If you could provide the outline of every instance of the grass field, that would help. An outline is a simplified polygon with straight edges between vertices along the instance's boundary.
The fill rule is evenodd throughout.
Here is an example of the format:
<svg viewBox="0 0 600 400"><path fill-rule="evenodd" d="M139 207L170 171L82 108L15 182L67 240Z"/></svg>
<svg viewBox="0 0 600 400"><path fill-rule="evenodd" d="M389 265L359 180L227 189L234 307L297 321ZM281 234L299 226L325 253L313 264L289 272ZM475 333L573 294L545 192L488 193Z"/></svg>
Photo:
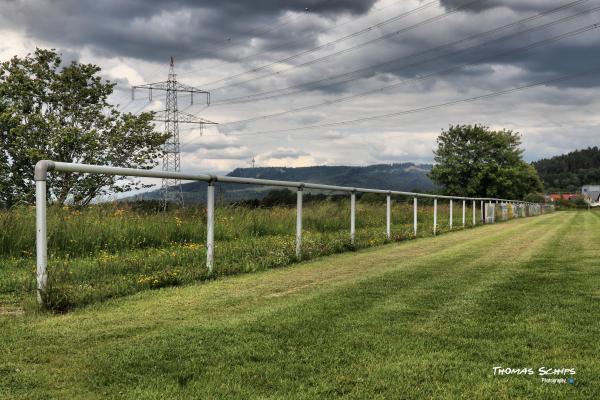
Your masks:
<svg viewBox="0 0 600 400"><path fill-rule="evenodd" d="M177 288L165 288L94 304L63 315L32 313L0 316L0 398L245 399L249 398L298 399L331 398L380 399L450 398L481 399L596 399L600 398L600 271L600 214L582 211L556 213L439 236L325 257L283 268L229 277ZM493 376L495 366L518 368L576 368L574 384L543 384L539 376Z"/></svg>
<svg viewBox="0 0 600 400"><path fill-rule="evenodd" d="M49 241L49 288L46 298L47 308L61 312L92 303L161 287L176 286L209 279L206 266L206 210L202 208L182 209L167 213L151 213L107 205L80 210L51 208L48 215ZM290 265L298 261L295 252L295 208L279 207L264 209L252 209L241 207L219 207L216 214L215 276L253 272ZM358 202L356 244L351 244L349 235L350 209L347 201L306 204L303 217L303 260L352 250L381 245L387 242L385 234L385 204ZM35 231L34 208L18 208L7 212L0 212L0 307L35 309ZM392 211L392 241L413 239L412 204L395 202ZM420 204L418 237L432 236L433 214L431 205ZM438 232L442 233L449 230L449 212L447 204L440 204ZM455 229L462 229L462 214L457 204L453 218ZM468 209L468 227L472 222L472 213Z"/></svg>

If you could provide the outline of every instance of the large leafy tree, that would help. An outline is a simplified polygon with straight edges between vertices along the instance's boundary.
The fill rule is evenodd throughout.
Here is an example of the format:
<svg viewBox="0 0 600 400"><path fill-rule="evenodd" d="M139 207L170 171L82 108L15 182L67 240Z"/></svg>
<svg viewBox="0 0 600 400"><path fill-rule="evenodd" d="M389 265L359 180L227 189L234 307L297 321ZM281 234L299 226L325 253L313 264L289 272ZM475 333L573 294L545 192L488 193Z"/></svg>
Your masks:
<svg viewBox="0 0 600 400"><path fill-rule="evenodd" d="M450 126L448 130L443 130L437 141L437 148L434 152L435 158L435 164L429 175L437 183L443 186L446 193L450 195L459 195L521 199L529 193L536 193L543 190L543 186L535 168L522 159L522 154L520 134L509 130L494 131L485 126L475 124Z"/></svg>
<svg viewBox="0 0 600 400"><path fill-rule="evenodd" d="M99 77L99 66L74 62L63 67L60 54L52 50L36 49L35 53L22 58L16 56L0 65L0 205L9 206L19 202L31 202L34 196L33 177L33 167L38 160L47 159L58 161L108 165L121 167L150 168L156 165L165 136L154 129L151 112L137 115L121 112L114 106L107 102L116 85ZM94 175L52 173L48 180L49 195L52 201L62 204L69 202L82 205L89 203L94 197L112 192L123 192L139 186L139 182L121 177Z"/></svg>

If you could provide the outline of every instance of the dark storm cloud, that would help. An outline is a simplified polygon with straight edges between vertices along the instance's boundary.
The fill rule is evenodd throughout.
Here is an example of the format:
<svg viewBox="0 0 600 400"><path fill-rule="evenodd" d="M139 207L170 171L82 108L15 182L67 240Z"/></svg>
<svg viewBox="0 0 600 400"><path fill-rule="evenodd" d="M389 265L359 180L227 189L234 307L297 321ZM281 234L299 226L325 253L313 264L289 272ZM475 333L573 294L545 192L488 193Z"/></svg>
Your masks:
<svg viewBox="0 0 600 400"><path fill-rule="evenodd" d="M279 1L267 0L238 1L232 0L215 0L205 1L183 0L164 1L154 0L59 0L53 1L38 0L8 1L0 5L0 14L16 27L25 27L28 36L73 46L88 46L103 55L116 55L151 60L163 60L174 54L179 60L202 57L227 59L239 55L252 39L261 39L260 47L271 47L279 43L303 36L316 28L314 18L292 19L282 28L273 33L274 18L284 16L287 12L305 13L310 16L318 15L329 18L344 14L356 15L366 13L376 0L283 0ZM307 37L299 46L310 44L315 39Z"/></svg>
<svg viewBox="0 0 600 400"><path fill-rule="evenodd" d="M305 50L316 45L317 33L342 14L363 15L373 7L375 0L259 0L251 1L229 0L171 0L103 0L23 0L0 3L0 15L15 26L25 27L28 36L75 48L88 48L97 54L109 57L119 56L162 62L173 54L178 60L194 60L212 58L232 61L249 54L268 51L267 59ZM564 0L440 0L440 4L448 10L470 4L469 10L477 12L487 10L485 18L475 15L466 27L453 18L399 35L323 63L281 75L289 85L301 84L339 73L337 64L363 68L395 57L400 60L366 70L347 79L336 79L305 88L334 95L356 90L355 81L370 79L372 84L386 85L386 80L411 78L428 74L450 65L471 62L484 65L490 63L520 66L533 74L551 72L557 74L574 71L580 66L577 60L599 61L598 40L574 46L560 43L535 51L494 59L495 55L527 41L527 37L498 42L454 56L445 57L443 52L450 53L462 47L454 46L416 57L410 55L435 46L476 33L567 4ZM591 6L588 0L555 16L563 16ZM417 15L414 19L399 25L393 24L379 33L384 34L400 26L407 26L425 17ZM445 79L464 75L464 69L445 74ZM541 31L528 36L545 38L553 31ZM245 88L260 92L263 80ZM344 44L343 49L367 38L360 38ZM583 19L569 26L593 22ZM283 17L289 12L298 12L295 17ZM433 58L433 62L410 65ZM394 15L380 15L379 21ZM305 8L310 9L305 19ZM567 57L555 57L564 53ZM316 14L326 18L315 18Z"/></svg>
<svg viewBox="0 0 600 400"><path fill-rule="evenodd" d="M600 6L600 0L582 1L553 14L471 42L463 39L573 2L567 0L447 0L381 27L376 24L427 4L428 0L197 0L0 0L0 30L11 30L28 39L21 47L56 47L68 60L80 59L101 64L108 77L119 82L118 102L125 103L130 99L128 87L137 80L149 82L165 79L167 59L172 55L183 62L177 65L180 80L211 91L214 103L208 108L190 107L189 111L221 124L209 130L219 135L200 138L192 132L183 133L185 156L198 156L193 165L228 170L252 158L305 160L313 157L316 162L339 163L368 163L402 159L430 161L432 144L439 128L458 123L481 123L539 134L527 143L529 154L544 155L585 145L594 140L598 125L594 112L600 73L512 95L394 119L376 119L368 124L348 125L280 135L247 135L243 134L342 121L392 113L503 90L600 66L600 29L523 52L506 52L600 21L598 11L547 28L505 38L507 34L521 31ZM558 140L560 130L547 130L550 117L560 120L569 116L567 127L585 123L574 140ZM264 66L345 36L351 38L270 66ZM423 25L423 21L470 3L467 9ZM462 66L426 79L412 81L389 90L385 87L436 73L454 66ZM125 109L134 112L162 105L144 105L140 98ZM219 101L246 95L252 101L218 106ZM298 65L340 51L340 55L299 69ZM286 94L272 99L260 99L260 93L281 89ZM556 139L549 148L539 139L546 131ZM256 118L289 110L301 110L270 119ZM362 69L357 73L314 84L319 81ZM227 125L229 121L251 119L256 121ZM367 46L361 43L392 34ZM483 45L461 52L466 47L477 44ZM352 96L347 102L331 101ZM352 36L370 26L374 29ZM389 149L380 145L390 139ZM209 160L228 160L220 164Z"/></svg>
<svg viewBox="0 0 600 400"><path fill-rule="evenodd" d="M455 43L465 38L494 29L539 13L555 9L558 3L520 2L521 7L534 12L517 12L513 9L493 12L484 19L473 18L466 27L451 20L443 28L432 26L433 30L444 30L440 38L432 41L430 32L420 30L398 38L393 38L382 45L364 50L345 64L357 66L362 65L367 69L349 78L334 79L314 88L325 93L335 93L357 89L352 84L358 77L362 79L372 78L373 85L384 87L401 79L413 79L444 71L430 79L461 80L465 74L471 78L488 77L494 73L490 65L522 68L522 73L512 82L501 79L491 80L497 87L555 77L567 74L572 74L595 67L600 67L600 29L592 26L600 20L598 9L592 13L583 12L598 4L587 4L588 8L583 8L583 3L526 23L515 26L508 30L463 43ZM574 80L558 84L570 86L598 86L600 82L595 75L584 79ZM584 27L589 31L572 34ZM484 79L484 87L491 87ZM435 51L426 52L427 48ZM568 4L562 1L560 5ZM378 60L378 65L372 60ZM465 65L460 68L450 68Z"/></svg>
<svg viewBox="0 0 600 400"><path fill-rule="evenodd" d="M562 6L567 3L567 1L561 0L482 0L478 1L468 0L440 0L440 4L447 9L453 9L464 6L464 9L475 12L480 12L496 8L504 8L512 10L516 12L522 12L541 11L549 8Z"/></svg>

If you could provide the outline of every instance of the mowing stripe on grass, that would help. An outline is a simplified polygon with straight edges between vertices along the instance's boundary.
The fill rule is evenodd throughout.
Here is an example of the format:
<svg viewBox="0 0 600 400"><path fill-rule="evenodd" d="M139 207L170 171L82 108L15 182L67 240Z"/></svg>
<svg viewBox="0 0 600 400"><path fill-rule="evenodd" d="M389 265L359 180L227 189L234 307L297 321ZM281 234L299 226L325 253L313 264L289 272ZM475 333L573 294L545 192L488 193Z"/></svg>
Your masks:
<svg viewBox="0 0 600 400"><path fill-rule="evenodd" d="M0 317L2 353L0 394L10 397L43 397L93 398L106 397L141 398L448 398L599 398L595 381L600 367L593 357L598 354L598 270L596 266L600 221L595 214L576 212L554 214L388 246L316 260L281 269L222 279L200 285L149 292L80 309L68 315ZM492 368L498 364L507 367L576 367L575 386L542 385L537 377L493 377Z"/></svg>

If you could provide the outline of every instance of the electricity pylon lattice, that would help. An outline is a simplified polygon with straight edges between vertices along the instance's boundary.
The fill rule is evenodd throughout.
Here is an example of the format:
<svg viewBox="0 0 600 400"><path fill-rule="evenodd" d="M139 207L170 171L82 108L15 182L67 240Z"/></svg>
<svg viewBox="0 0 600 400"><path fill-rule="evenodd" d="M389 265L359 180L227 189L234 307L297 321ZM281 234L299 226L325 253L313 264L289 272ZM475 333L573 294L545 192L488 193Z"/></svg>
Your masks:
<svg viewBox="0 0 600 400"><path fill-rule="evenodd" d="M206 97L206 105L210 105L210 93L206 91L178 82L174 70L174 60L171 56L169 73L167 81L140 85L132 87L132 100L135 100L135 89L143 89L148 91L148 100L152 101L153 90L166 92L166 109L154 113L154 121L164 122L167 139L163 146L163 160L162 167L163 171L181 171L181 148L179 134L179 123L199 125L201 135L205 124L217 124L215 123L178 110L178 101L179 93L190 93L190 105L194 105L194 95L201 95ZM183 206L183 194L180 179L162 179L161 202L165 210L168 203L173 202Z"/></svg>

